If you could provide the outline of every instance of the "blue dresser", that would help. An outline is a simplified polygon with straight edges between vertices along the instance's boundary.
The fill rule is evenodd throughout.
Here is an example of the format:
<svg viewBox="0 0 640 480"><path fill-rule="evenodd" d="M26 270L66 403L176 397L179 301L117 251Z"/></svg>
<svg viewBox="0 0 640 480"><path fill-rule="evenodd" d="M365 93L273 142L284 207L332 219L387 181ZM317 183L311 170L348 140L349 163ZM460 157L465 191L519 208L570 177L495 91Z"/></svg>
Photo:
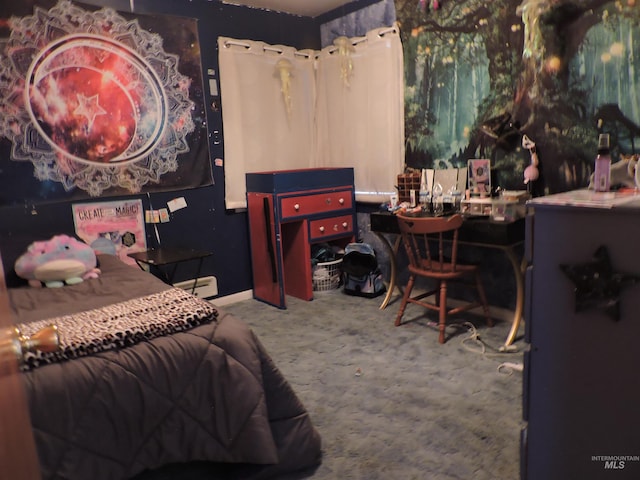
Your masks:
<svg viewBox="0 0 640 480"><path fill-rule="evenodd" d="M528 262L525 302L526 340L530 345L525 357L523 384L523 417L527 424L522 432L521 453L521 480L561 480L640 479L640 384L637 373L640 363L640 315L637 302L640 295L640 201L636 199L593 197L586 190L544 197L528 203L534 212L528 217L526 254Z"/></svg>

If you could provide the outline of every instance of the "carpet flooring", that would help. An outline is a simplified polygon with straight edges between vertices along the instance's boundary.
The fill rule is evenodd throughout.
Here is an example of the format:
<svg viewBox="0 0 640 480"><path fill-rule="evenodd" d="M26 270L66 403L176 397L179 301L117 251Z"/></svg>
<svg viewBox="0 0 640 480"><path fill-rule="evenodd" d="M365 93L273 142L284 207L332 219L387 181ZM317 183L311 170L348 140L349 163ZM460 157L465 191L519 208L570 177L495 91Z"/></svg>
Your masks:
<svg viewBox="0 0 640 480"><path fill-rule="evenodd" d="M486 327L482 316L467 313L452 317L447 328L448 341L443 345L438 343L438 332L433 323L437 314L409 304L401 327L393 326L400 299L395 300L384 310L378 309L382 297L371 299L346 295L340 290L317 293L310 303L287 296L287 309L282 310L255 300L248 300L221 307L243 319L252 327L305 406L322 437L323 461L316 469L290 476L286 479L447 480L517 480L519 476L519 439L522 426L522 372L502 367L503 362L521 363L524 344L521 331L514 344L518 352L499 353L510 329L509 322L497 321L493 328Z"/></svg>

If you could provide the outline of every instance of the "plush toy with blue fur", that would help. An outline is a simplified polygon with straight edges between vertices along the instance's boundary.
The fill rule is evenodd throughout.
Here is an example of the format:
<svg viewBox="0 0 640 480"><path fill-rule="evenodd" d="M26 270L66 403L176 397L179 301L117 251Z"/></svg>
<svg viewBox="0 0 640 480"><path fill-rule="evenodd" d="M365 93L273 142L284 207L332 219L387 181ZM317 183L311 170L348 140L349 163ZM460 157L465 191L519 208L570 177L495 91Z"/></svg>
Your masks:
<svg viewBox="0 0 640 480"><path fill-rule="evenodd" d="M15 271L18 276L27 280L32 287L60 287L79 283L89 278L97 278L101 271L97 267L97 260L94 250L88 245L68 235L57 235L48 240L33 242L28 248L26 252L17 259L14 266Z"/></svg>

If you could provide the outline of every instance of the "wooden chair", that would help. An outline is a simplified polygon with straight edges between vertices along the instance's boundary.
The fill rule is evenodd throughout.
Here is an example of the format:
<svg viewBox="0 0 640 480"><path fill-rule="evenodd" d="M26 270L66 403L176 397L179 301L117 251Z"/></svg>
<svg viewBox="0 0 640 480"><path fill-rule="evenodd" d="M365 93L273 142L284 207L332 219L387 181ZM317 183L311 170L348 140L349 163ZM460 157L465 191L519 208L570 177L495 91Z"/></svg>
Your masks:
<svg viewBox="0 0 640 480"><path fill-rule="evenodd" d="M410 275L395 322L395 326L399 326L408 303L414 303L439 312L439 343L445 343L445 329L447 316L477 308L482 306L488 326L493 326L485 293L481 282L479 268L475 265L461 264L457 262L458 250L458 230L463 221L462 215L457 214L446 217L412 217L397 215L403 243L408 256ZM451 281L474 288L477 301L460 300L459 306L448 308L447 303L448 285ZM411 294L417 277L436 280L439 287L412 297ZM426 298L435 294L435 301L428 301ZM449 256L445 257L445 251Z"/></svg>

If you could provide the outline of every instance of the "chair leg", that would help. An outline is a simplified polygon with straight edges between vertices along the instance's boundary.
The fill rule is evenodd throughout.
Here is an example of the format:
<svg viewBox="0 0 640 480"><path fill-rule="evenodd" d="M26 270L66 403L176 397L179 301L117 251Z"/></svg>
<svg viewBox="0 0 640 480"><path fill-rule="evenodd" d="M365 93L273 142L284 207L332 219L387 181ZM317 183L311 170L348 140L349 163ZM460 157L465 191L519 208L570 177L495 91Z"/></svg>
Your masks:
<svg viewBox="0 0 640 480"><path fill-rule="evenodd" d="M440 281L439 304L439 341L440 345L445 343L445 332L447 312L447 281Z"/></svg>
<svg viewBox="0 0 640 480"><path fill-rule="evenodd" d="M405 310L408 303L415 280L415 275L410 275L408 282L406 286L398 313L395 322L395 326L401 326L401 320Z"/></svg>
<svg viewBox="0 0 640 480"><path fill-rule="evenodd" d="M488 327L493 327L494 322L490 314L488 303L482 282L481 281L480 273L477 271L475 275L478 294L480 298Z"/></svg>

